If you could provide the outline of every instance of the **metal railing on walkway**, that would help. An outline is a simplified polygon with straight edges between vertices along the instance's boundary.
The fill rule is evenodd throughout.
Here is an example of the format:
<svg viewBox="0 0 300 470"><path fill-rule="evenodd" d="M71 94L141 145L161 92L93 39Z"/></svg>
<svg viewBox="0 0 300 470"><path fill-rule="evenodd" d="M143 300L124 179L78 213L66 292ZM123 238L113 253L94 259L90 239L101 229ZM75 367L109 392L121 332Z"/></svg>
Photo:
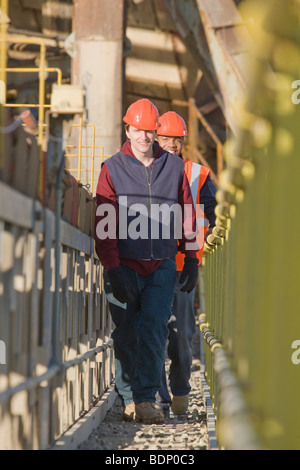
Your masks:
<svg viewBox="0 0 300 470"><path fill-rule="evenodd" d="M204 273L205 309L200 317L201 329L205 340L206 378L213 400L219 446L228 449L300 449L299 425L300 419L300 307L298 266L300 259L300 247L298 240L300 225L297 209L299 203L300 147L300 107L293 98L293 84L299 77L300 37L298 23L300 19L299 8L294 2L273 1L249 3L249 8L256 3L259 10L247 10L245 14L253 15L253 36L258 43L251 62L252 86L247 102L240 112L240 134L227 152L227 169L221 174L218 198L216 227L208 238L204 252Z"/></svg>
<svg viewBox="0 0 300 470"><path fill-rule="evenodd" d="M41 206L39 202L24 195L0 181L0 337L6 353L0 359L0 449L46 449L83 415L91 409L109 388L112 382L113 354L110 336L111 322L103 290L102 268L94 252L94 239L64 221L60 221L60 239L56 240L55 217L53 212ZM60 269L58 282L56 270L58 259L56 252L57 246L60 253L59 261Z"/></svg>
<svg viewBox="0 0 300 470"><path fill-rule="evenodd" d="M1 0L2 15L0 21L0 112L0 351L0 449L48 449L83 416L100 403L112 385L114 359L111 336L112 323L103 289L102 267L94 249L93 229L94 205L93 195L76 180L83 181L82 158L78 163L75 177L65 170L62 177L61 200L57 203L55 182L49 186L46 173L47 145L51 139L47 125L47 110L50 106L45 99L45 72L56 71L59 85L62 81L61 70L46 67L46 45L43 40L9 36L15 42L40 44L40 63L38 68L8 68L6 62L8 34L5 19L8 1ZM39 73L39 103L6 103L6 73L33 73ZM91 183L94 175L95 144L89 137L86 144L92 152ZM83 146L80 138L84 126L80 120L78 155L83 156ZM38 121L34 120L29 111L33 108L38 108ZM14 117L9 112L8 108L14 108Z"/></svg>
<svg viewBox="0 0 300 470"><path fill-rule="evenodd" d="M97 179L101 170L101 166L105 158L109 157L110 155L105 154L104 147L96 144L96 135L95 126L91 123L84 123L82 115L81 117L80 115L79 122L72 125L73 128L79 131L76 135L78 138L76 142L71 144L66 144L66 165L71 174L80 182L88 188L92 195L95 193L95 182Z"/></svg>

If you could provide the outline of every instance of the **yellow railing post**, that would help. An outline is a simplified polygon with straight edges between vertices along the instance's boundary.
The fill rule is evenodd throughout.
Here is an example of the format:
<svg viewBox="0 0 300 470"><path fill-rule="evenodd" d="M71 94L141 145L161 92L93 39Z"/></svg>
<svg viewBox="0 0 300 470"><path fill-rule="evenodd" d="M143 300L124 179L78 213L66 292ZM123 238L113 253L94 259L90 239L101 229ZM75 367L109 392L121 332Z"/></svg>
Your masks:
<svg viewBox="0 0 300 470"><path fill-rule="evenodd" d="M6 92L6 74L5 70L7 58L6 45L6 40L7 26L6 19L8 11L8 0L1 0L1 13L0 36L0 126L5 126L5 114L2 101L7 99L5 96ZM5 138L4 134L0 131L0 173L4 165L4 152Z"/></svg>
<svg viewBox="0 0 300 470"><path fill-rule="evenodd" d="M39 114L38 112L39 120L39 124L38 143L41 147L42 146L43 138L43 130L44 116L45 94L45 72L46 48L45 43L41 43L40 48L40 59L39 70L40 68L39 75Z"/></svg>

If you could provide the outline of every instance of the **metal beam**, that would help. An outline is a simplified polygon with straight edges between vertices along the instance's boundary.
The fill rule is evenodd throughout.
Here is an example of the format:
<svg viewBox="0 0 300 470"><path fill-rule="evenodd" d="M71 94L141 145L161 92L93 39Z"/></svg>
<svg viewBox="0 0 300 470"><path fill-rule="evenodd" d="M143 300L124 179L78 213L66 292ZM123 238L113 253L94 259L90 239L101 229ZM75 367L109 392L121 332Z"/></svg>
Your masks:
<svg viewBox="0 0 300 470"><path fill-rule="evenodd" d="M250 37L247 30L247 26L243 21L233 0L193 0L161 0L173 21L182 40L191 53L202 72L204 79L211 90L224 115L231 130L235 132L237 125L235 121L235 108L238 101L247 89L247 76L245 64L247 60Z"/></svg>
<svg viewBox="0 0 300 470"><path fill-rule="evenodd" d="M180 36L185 45L189 50L199 68L202 72L203 76L213 93L217 102L222 109L224 106L223 99L221 93L220 88L208 45L204 29L203 27L196 0L161 0L173 21Z"/></svg>
<svg viewBox="0 0 300 470"><path fill-rule="evenodd" d="M84 86L86 93L87 121L95 126L96 133L95 144L104 147L105 154L115 154L121 147L124 67L123 62L124 7L124 2L120 0L90 0L87 7L86 0L75 0L74 7L73 29L75 38L73 51L75 55L72 59L72 84ZM100 158L95 161L96 169L100 169ZM94 188L98 182L95 181Z"/></svg>
<svg viewBox="0 0 300 470"><path fill-rule="evenodd" d="M224 114L231 129L235 131L237 127L235 111L240 99L247 90L247 77L246 66L248 55L248 50L250 43L250 37L247 30L247 25L243 21L233 0L216 0L212 3L211 0L196 0L210 53L214 66L224 103Z"/></svg>

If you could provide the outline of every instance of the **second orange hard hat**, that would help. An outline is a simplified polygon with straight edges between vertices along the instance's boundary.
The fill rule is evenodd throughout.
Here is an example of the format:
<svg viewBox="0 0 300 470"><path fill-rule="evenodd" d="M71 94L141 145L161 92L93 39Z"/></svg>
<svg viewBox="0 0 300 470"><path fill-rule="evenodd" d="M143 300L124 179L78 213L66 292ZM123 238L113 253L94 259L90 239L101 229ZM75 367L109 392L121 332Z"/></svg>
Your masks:
<svg viewBox="0 0 300 470"><path fill-rule="evenodd" d="M158 135L167 136L187 136L188 134L185 122L183 118L175 112L169 111L162 115L159 120L160 124L161 124L157 132Z"/></svg>
<svg viewBox="0 0 300 470"><path fill-rule="evenodd" d="M160 127L159 119L159 115L158 111L156 107L150 100L146 99L140 99L132 104L128 109L123 119L124 122L138 129L147 130L156 130Z"/></svg>

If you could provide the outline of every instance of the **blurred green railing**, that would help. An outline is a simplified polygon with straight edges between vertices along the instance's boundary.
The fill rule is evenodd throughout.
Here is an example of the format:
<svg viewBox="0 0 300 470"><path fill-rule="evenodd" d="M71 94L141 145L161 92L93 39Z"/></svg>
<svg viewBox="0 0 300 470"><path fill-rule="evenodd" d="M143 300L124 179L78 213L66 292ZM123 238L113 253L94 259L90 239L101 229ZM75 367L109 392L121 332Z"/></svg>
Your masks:
<svg viewBox="0 0 300 470"><path fill-rule="evenodd" d="M218 193L217 224L205 247L203 267L205 298L205 312L200 315L200 327L205 339L205 358L206 380L210 389L216 420L216 431L220 447L227 449L300 449L300 278L299 274L300 250L299 238L300 234L300 108L295 81L300 79L300 1L267 0L246 2L243 14L254 17L252 34L256 41L253 60L249 65L252 75L252 84L248 99L239 117L240 132L227 152L227 167L222 174Z"/></svg>

